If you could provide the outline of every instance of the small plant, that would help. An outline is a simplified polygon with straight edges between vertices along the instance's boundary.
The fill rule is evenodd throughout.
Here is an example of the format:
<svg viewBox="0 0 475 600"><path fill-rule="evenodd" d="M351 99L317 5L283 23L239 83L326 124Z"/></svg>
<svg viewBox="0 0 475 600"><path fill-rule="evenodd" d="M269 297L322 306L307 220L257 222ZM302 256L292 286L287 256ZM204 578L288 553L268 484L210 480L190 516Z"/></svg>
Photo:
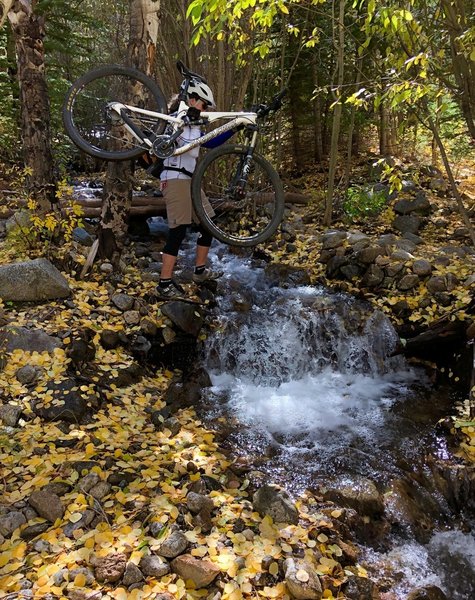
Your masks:
<svg viewBox="0 0 475 600"><path fill-rule="evenodd" d="M56 198L61 201L61 206L55 205L50 212L41 212L39 205L34 199L28 198L26 205L27 209L21 218L17 218L17 225L8 233L8 242L20 253L34 254L38 253L44 256L53 253L53 249L58 248L71 241L73 230L77 227L82 225L81 217L83 213L82 207L75 202L73 196L73 188L63 180L57 185Z"/></svg>
<svg viewBox="0 0 475 600"><path fill-rule="evenodd" d="M386 206L388 198L386 190L375 190L361 186L353 186L347 189L343 203L343 210L346 215L351 218L362 218L368 216L374 216L380 213L382 209Z"/></svg>

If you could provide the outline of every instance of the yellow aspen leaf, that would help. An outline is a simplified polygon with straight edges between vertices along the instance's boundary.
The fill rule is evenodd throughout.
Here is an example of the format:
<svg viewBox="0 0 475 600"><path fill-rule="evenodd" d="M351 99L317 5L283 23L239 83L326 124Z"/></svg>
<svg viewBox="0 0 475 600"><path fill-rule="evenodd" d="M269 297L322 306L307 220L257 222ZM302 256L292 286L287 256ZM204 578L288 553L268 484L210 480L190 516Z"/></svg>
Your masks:
<svg viewBox="0 0 475 600"><path fill-rule="evenodd" d="M78 512L74 512L76 513L72 513L69 517L69 521L73 523L77 523L82 518L82 514Z"/></svg>
<svg viewBox="0 0 475 600"><path fill-rule="evenodd" d="M331 516L334 518L339 518L342 514L342 510L336 509L338 510L334 510L331 512Z"/></svg>
<svg viewBox="0 0 475 600"><path fill-rule="evenodd" d="M328 536L327 536L323 533L322 533L318 535L317 539L320 543L324 543L328 542Z"/></svg>
<svg viewBox="0 0 475 600"><path fill-rule="evenodd" d="M74 581L74 586L77 587L84 587L86 583L86 575L83 573L78 573L75 578Z"/></svg>
<svg viewBox="0 0 475 600"><path fill-rule="evenodd" d="M303 569L298 569L295 576L297 580L304 583L308 581L310 577L308 573Z"/></svg>
<svg viewBox="0 0 475 600"><path fill-rule="evenodd" d="M269 573L274 576L277 576L279 572L279 567L277 562L272 562L269 567Z"/></svg>

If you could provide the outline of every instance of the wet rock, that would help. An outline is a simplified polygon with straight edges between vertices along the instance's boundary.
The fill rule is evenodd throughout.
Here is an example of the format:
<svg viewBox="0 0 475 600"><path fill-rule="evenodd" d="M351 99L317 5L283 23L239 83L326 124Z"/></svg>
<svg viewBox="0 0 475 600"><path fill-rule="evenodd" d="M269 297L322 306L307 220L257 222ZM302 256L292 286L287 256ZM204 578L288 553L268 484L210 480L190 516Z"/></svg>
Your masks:
<svg viewBox="0 0 475 600"><path fill-rule="evenodd" d="M119 581L122 577L126 569L127 559L126 555L122 553L113 553L115 554L110 554L105 557L93 557L90 564L94 567L96 579L101 582L112 583Z"/></svg>
<svg viewBox="0 0 475 600"><path fill-rule="evenodd" d="M297 508L292 502L288 493L284 490L272 485L264 485L257 490L253 497L253 509L262 516L268 515L277 523L288 523L297 524L299 519L299 514Z"/></svg>
<svg viewBox="0 0 475 600"><path fill-rule="evenodd" d="M291 595L298 600L319 600L322 596L322 587L319 579L315 572L314 568L306 561L288 558L284 561L285 583Z"/></svg>
<svg viewBox="0 0 475 600"><path fill-rule="evenodd" d="M161 308L162 313L171 320L174 325L184 332L195 337L197 336L203 324L203 320L202 311L195 305L180 301L174 301L163 304Z"/></svg>
<svg viewBox="0 0 475 600"><path fill-rule="evenodd" d="M19 421L21 416L22 411L21 407L8 404L4 404L6 405L0 406L0 421L6 426L13 427L17 427Z"/></svg>
<svg viewBox="0 0 475 600"><path fill-rule="evenodd" d="M33 492L30 496L28 502L36 511L40 516L53 523L58 519L62 519L64 515L65 510L60 498L60 497L53 493L43 490L39 490Z"/></svg>
<svg viewBox="0 0 475 600"><path fill-rule="evenodd" d="M171 571L170 566L167 561L162 560L159 556L153 555L147 555L143 556L139 564L139 568L144 575L148 577L153 577L160 578L166 575Z"/></svg>
<svg viewBox="0 0 475 600"><path fill-rule="evenodd" d="M113 330L104 329L100 335L100 342L102 346L106 349L113 349L119 346L121 342L118 332Z"/></svg>
<svg viewBox="0 0 475 600"><path fill-rule="evenodd" d="M310 282L310 277L307 269L276 263L267 264L264 271L269 281L271 286L292 287L300 285L308 285Z"/></svg>
<svg viewBox="0 0 475 600"><path fill-rule="evenodd" d="M140 328L143 335L149 337L155 337L157 334L158 328L156 324L148 318L143 318L140 323Z"/></svg>
<svg viewBox="0 0 475 600"><path fill-rule="evenodd" d="M144 579L143 575L140 569L132 562L128 562L123 576L122 584L127 587L132 585L143 581Z"/></svg>
<svg viewBox="0 0 475 600"><path fill-rule="evenodd" d="M34 260L14 263L6 265L0 266L0 297L5 301L32 301L34 302L60 298L67 298L71 292L69 285L66 279L55 266L48 260L44 258L40 258Z"/></svg>
<svg viewBox="0 0 475 600"><path fill-rule="evenodd" d="M439 587L435 586L426 586L424 587L418 588L410 592L408 596L407 595L407 600L448 600L447 596L443 592Z"/></svg>
<svg viewBox="0 0 475 600"><path fill-rule="evenodd" d="M383 500L375 485L371 480L361 477L347 478L349 477L342 477L330 482L327 486L326 490L323 490L323 495L326 500L330 500L342 506L352 508L360 514L374 516L382 514L384 510Z"/></svg>
<svg viewBox="0 0 475 600"><path fill-rule="evenodd" d="M134 298L126 294L122 293L116 293L111 298L112 303L120 310L124 312L129 311L133 308L135 302Z"/></svg>
<svg viewBox="0 0 475 600"><path fill-rule="evenodd" d="M7 538L11 536L14 531L19 527L27 522L25 517L23 513L19 511L12 511L4 515L0 516L0 533L2 536Z"/></svg>
<svg viewBox="0 0 475 600"><path fill-rule="evenodd" d="M379 600L380 597L379 592L377 587L370 579L362 577L350 577L344 587L345 597L350 598L353 600Z"/></svg>
<svg viewBox="0 0 475 600"><path fill-rule="evenodd" d="M36 368L30 365L25 365L16 371L15 375L18 381L22 384L28 384L34 382L36 379L38 374Z"/></svg>
<svg viewBox="0 0 475 600"><path fill-rule="evenodd" d="M196 558L189 554L185 554L174 559L171 564L172 570L180 576L185 581L189 579L193 581L197 589L199 589L207 586L214 581L220 572L220 569L213 563L208 560L204 560Z"/></svg>
<svg viewBox="0 0 475 600"><path fill-rule="evenodd" d="M157 555L167 558L174 558L183 553L187 548L189 544L187 539L184 534L180 531L173 531L168 537L160 546L157 551Z"/></svg>
<svg viewBox="0 0 475 600"><path fill-rule="evenodd" d="M88 247L92 246L94 242L94 238L84 229L80 227L76 227L72 232L72 239L78 243L84 246Z"/></svg>

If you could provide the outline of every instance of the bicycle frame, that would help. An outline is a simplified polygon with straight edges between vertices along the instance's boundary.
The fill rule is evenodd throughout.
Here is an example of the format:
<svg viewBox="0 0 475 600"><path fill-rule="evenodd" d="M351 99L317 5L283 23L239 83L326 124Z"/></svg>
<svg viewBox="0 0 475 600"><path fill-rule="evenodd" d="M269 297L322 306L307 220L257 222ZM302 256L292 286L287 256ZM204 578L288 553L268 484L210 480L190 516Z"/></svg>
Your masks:
<svg viewBox="0 0 475 600"><path fill-rule="evenodd" d="M226 123L217 127L205 135L182 146L176 147L170 156L177 156L185 153L196 147L208 142L219 135L240 125L250 126L256 126L257 114L253 112L208 112L204 111L200 113L200 118L196 124L212 123L220 119L231 119ZM193 126L194 122L186 123L183 118L188 110L188 105L181 101L177 114L182 116L175 117L163 113L159 113L116 102L110 104L109 108L115 112L123 119L122 111L125 109L133 113L137 113L157 119L166 121L173 125L173 132L170 137L172 137L179 131L189 124ZM125 128L139 141L147 146L151 150L153 146L153 141L141 135L124 119ZM254 147L257 139L257 132L255 129L249 146Z"/></svg>

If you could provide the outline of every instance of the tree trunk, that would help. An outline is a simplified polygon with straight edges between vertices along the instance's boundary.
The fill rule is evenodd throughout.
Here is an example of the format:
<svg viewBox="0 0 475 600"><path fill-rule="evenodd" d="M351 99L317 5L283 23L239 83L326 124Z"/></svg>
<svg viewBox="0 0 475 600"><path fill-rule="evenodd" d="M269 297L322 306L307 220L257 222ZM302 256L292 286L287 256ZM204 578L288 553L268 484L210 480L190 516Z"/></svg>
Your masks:
<svg viewBox="0 0 475 600"><path fill-rule="evenodd" d="M353 135L355 124L356 106L353 104L351 108L351 112L349 128L348 127L347 152L344 179L344 183L343 187L345 191L348 189L350 176L353 147ZM355 91L356 93L359 88L363 63L363 59L361 57L356 60L356 68Z"/></svg>
<svg viewBox="0 0 475 600"><path fill-rule="evenodd" d="M100 235L100 255L112 260L117 265L127 232L128 218L132 200L133 178L133 163L128 161L117 163L111 161L108 165L107 174L104 189ZM128 64L142 71L151 77L154 73L158 32L160 0L130 0L129 6L130 14L129 20L130 26L128 53Z"/></svg>
<svg viewBox="0 0 475 600"><path fill-rule="evenodd" d="M472 139L475 140L475 62L469 57L467 57L460 43L460 37L469 30L468 20L471 16L466 14L465 3L463 0L442 0L441 3L446 19L446 23L450 38L450 42L452 58L453 71L457 85L458 92L454 97L459 104L467 125L469 133ZM470 3L466 3L468 8Z"/></svg>
<svg viewBox="0 0 475 600"><path fill-rule="evenodd" d="M322 114L322 107L321 96L319 92L317 92L312 105L313 106L314 124L314 157L317 163L321 163L323 159L323 147ZM319 79L318 74L317 61L315 60L312 65L313 73L313 85L315 90L317 90L319 85Z"/></svg>
<svg viewBox="0 0 475 600"><path fill-rule="evenodd" d="M36 0L15 0L12 4L8 16L14 36L17 61L21 114L22 142L25 166L27 170L27 184L31 195L38 203L42 211L50 210L51 202L55 201L55 186L50 128L50 108L45 73L45 69L43 39L45 35L44 18L34 12Z"/></svg>
<svg viewBox="0 0 475 600"><path fill-rule="evenodd" d="M344 18L345 0L339 0L339 15L337 24L338 28L338 43L335 44L337 51L338 84L336 103L334 109L330 155L328 186L325 206L324 221L325 226L331 226L333 207L333 198L338 152L338 146L341 122L342 106L342 101L341 97L344 74Z"/></svg>

